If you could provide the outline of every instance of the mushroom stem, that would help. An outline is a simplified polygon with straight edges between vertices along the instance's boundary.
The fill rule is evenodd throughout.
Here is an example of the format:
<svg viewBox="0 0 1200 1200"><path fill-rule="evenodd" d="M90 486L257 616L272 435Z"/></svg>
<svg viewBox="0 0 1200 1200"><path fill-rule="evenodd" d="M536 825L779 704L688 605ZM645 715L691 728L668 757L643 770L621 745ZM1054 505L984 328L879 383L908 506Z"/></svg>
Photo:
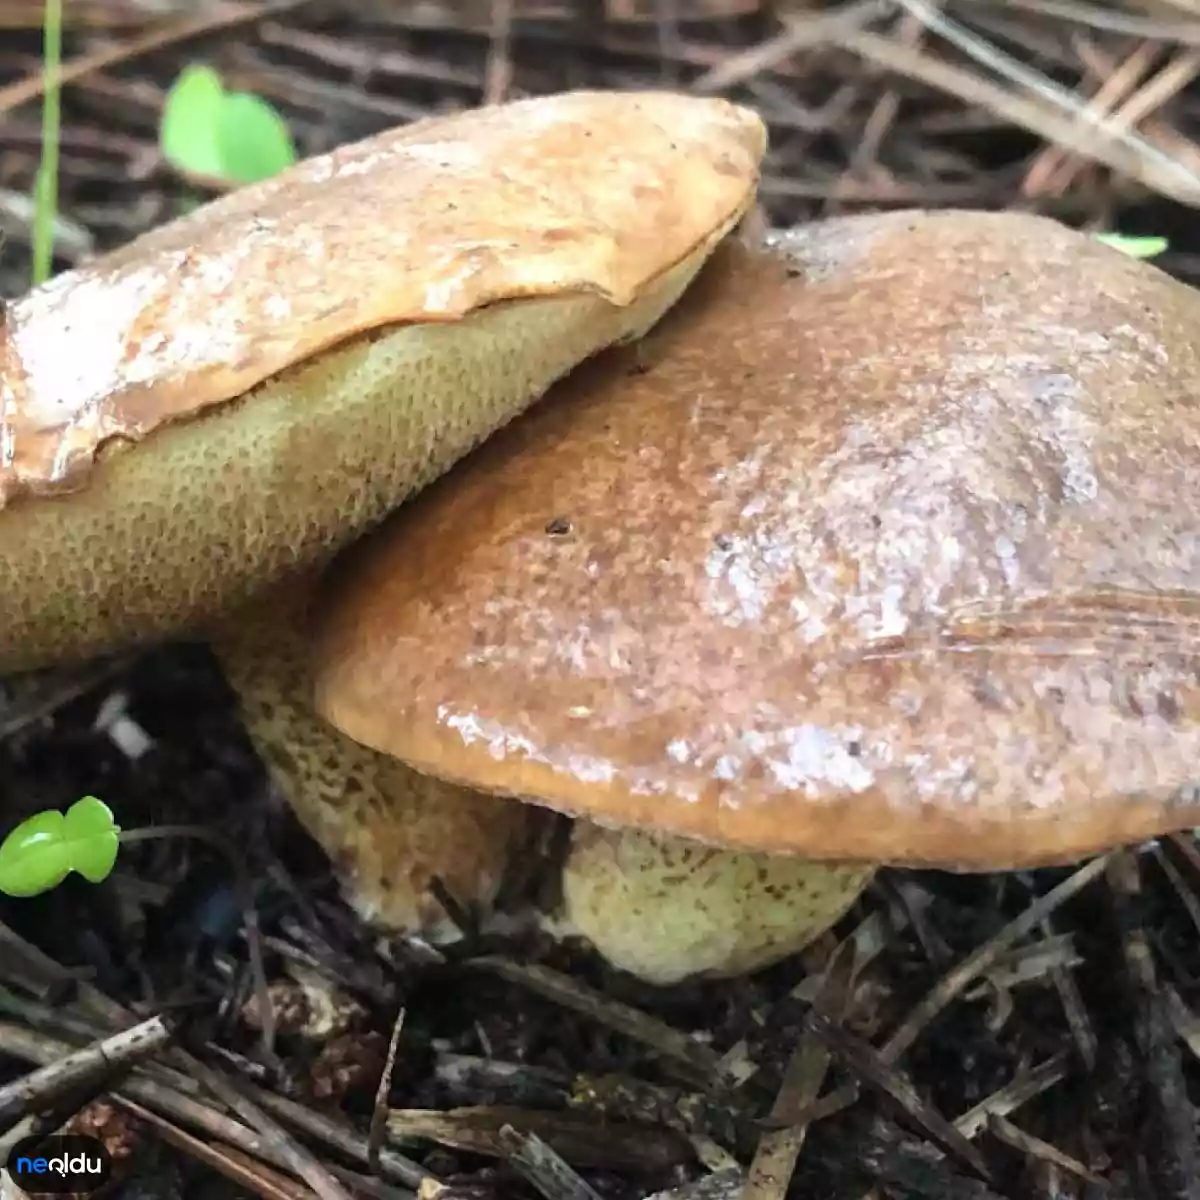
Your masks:
<svg viewBox="0 0 1200 1200"><path fill-rule="evenodd" d="M537 811L519 803L465 789L419 773L395 759L359 745L322 720L306 702L311 689L305 631L313 575L273 589L231 614L209 631L210 640L241 703L242 716L253 743L302 824L333 861L347 899L364 920L438 944L455 940L459 931L429 888L435 877L463 906L488 908L533 831Z"/></svg>
<svg viewBox="0 0 1200 1200"><path fill-rule="evenodd" d="M822 863L800 857L719 849L690 839L628 828L611 830L577 819L563 873L561 917L553 924L557 934L575 933L587 939L609 962L655 985L669 985L695 975L726 978L759 970L803 949L844 914L867 886L876 869L872 864Z"/></svg>

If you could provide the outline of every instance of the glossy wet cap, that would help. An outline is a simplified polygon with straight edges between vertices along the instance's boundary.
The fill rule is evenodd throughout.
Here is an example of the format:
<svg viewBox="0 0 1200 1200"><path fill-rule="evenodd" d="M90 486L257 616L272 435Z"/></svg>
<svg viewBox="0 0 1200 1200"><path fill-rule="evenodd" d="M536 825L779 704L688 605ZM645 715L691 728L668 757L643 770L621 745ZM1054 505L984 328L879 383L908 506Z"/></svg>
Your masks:
<svg viewBox="0 0 1200 1200"><path fill-rule="evenodd" d="M461 464L334 567L318 656L318 707L348 735L445 778L527 798L610 825L638 825L721 844L823 857L987 869L1056 862L1200 822L1195 780L1200 757L1200 298L1158 270L1041 217L950 212L845 218L773 236L765 246L722 248L678 307L640 346L608 353L557 387L544 403Z"/></svg>
<svg viewBox="0 0 1200 1200"><path fill-rule="evenodd" d="M268 181L239 190L11 303L0 337L0 672L97 654L206 623L293 570L317 563L431 480L597 349L643 334L681 294L701 264L751 203L765 146L765 128L756 114L723 101L660 93L571 93L425 120L307 161Z"/></svg>

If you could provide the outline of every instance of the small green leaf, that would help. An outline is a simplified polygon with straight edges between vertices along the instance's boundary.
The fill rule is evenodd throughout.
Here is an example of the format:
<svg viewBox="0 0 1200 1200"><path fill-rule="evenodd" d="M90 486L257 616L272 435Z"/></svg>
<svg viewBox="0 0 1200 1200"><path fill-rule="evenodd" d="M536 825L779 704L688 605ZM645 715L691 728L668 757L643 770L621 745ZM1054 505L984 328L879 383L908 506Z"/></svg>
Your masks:
<svg viewBox="0 0 1200 1200"><path fill-rule="evenodd" d="M183 69L167 93L160 124L160 148L165 158L177 169L193 174L217 177L222 176L222 162L217 133L220 113L226 95L217 71L203 65L192 65Z"/></svg>
<svg viewBox="0 0 1200 1200"><path fill-rule="evenodd" d="M274 175L297 160L291 133L282 116L264 99L249 93L228 93L215 69L193 64L180 73L167 95L160 124L160 147L165 158L180 171L239 184L250 183Z"/></svg>
<svg viewBox="0 0 1200 1200"><path fill-rule="evenodd" d="M96 797L88 796L75 803L66 813L50 810L35 814L19 825L0 844L0 891L14 897L32 897L53 889L74 869L92 884L102 882L112 870L119 848L119 829L110 810Z"/></svg>
<svg viewBox="0 0 1200 1200"><path fill-rule="evenodd" d="M1117 233L1096 234L1097 239L1123 252L1132 257L1142 259L1157 256L1168 249L1168 240L1160 237L1148 237L1128 236Z"/></svg>
<svg viewBox="0 0 1200 1200"><path fill-rule="evenodd" d="M111 873L118 854L120 829L107 805L94 796L87 796L73 804L64 817L64 837L70 848L71 864L75 871L92 883L102 882Z"/></svg>
<svg viewBox="0 0 1200 1200"><path fill-rule="evenodd" d="M239 183L251 183L276 174L296 162L296 152L289 128L279 113L263 99L250 93L231 93L225 95L219 116L216 138L224 177Z"/></svg>
<svg viewBox="0 0 1200 1200"><path fill-rule="evenodd" d="M0 891L14 897L32 897L49 890L61 883L71 870L70 848L63 840L64 815L59 811L47 810L30 817L15 828L0 846Z"/></svg>

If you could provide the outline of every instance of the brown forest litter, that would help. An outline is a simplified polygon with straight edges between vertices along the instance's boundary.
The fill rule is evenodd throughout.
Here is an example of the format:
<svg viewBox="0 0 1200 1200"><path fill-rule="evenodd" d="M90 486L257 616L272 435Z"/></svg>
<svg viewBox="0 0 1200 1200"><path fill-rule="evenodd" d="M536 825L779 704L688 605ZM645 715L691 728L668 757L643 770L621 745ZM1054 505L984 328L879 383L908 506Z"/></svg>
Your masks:
<svg viewBox="0 0 1200 1200"><path fill-rule="evenodd" d="M0 903L0 1139L66 1120L104 1137L122 1165L115 1197L412 1197L432 1200L783 1197L865 1200L1200 1197L1195 1111L1200 1034L1200 851L1183 835L1066 870L978 878L886 871L831 940L751 980L654 990L555 946L473 939L447 957L370 937L338 899L322 860L269 790L206 651L187 646L79 674L10 687L0 705L0 807L6 821L95 792L116 807L123 825L205 823L244 849L278 1028L264 1035L230 866L201 840L129 846L111 883L97 889L74 879L41 900ZM163 92L184 63L203 59L283 108L307 154L429 112L567 87L661 84L727 94L758 106L773 129L762 202L772 223L906 205L1033 208L1082 227L1169 237L1164 267L1200 281L1200 150L1188 135L1200 128L1200 7L1191 0L1117 6L1070 0L851 0L837 7L747 0L469 0L403 3L180 4L158 0L77 0L69 5L62 167L61 264L66 266L176 213L188 190L161 165L153 138ZM0 291L15 295L28 276L28 195L40 143L38 2L0 0Z"/></svg>

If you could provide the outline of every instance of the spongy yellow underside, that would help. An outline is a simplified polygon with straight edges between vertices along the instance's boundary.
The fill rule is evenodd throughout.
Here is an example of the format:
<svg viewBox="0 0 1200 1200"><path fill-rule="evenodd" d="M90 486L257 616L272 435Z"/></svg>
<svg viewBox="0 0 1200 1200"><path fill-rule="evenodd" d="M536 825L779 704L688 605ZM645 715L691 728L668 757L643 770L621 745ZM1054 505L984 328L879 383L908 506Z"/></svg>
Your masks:
<svg viewBox="0 0 1200 1200"><path fill-rule="evenodd" d="M211 629L212 642L241 701L242 716L254 744L303 825L331 858L349 901L364 918L383 927L422 935L436 943L455 930L429 886L435 876L462 906L487 908L544 813L522 803L461 788L418 773L396 760L357 744L317 717L306 701L311 690L306 649L305 616L311 582L297 577L238 608Z"/></svg>
<svg viewBox="0 0 1200 1200"><path fill-rule="evenodd" d="M119 649L140 639L168 636L208 619L294 567L323 560L537 399L558 378L604 346L644 333L678 298L711 250L716 237L666 274L636 303L624 309L587 294L511 301L481 311L455 323L399 326L318 356L196 420L167 427L133 446L110 446L97 463L87 489L70 495L16 503L0 513L0 672L21 670Z"/></svg>

